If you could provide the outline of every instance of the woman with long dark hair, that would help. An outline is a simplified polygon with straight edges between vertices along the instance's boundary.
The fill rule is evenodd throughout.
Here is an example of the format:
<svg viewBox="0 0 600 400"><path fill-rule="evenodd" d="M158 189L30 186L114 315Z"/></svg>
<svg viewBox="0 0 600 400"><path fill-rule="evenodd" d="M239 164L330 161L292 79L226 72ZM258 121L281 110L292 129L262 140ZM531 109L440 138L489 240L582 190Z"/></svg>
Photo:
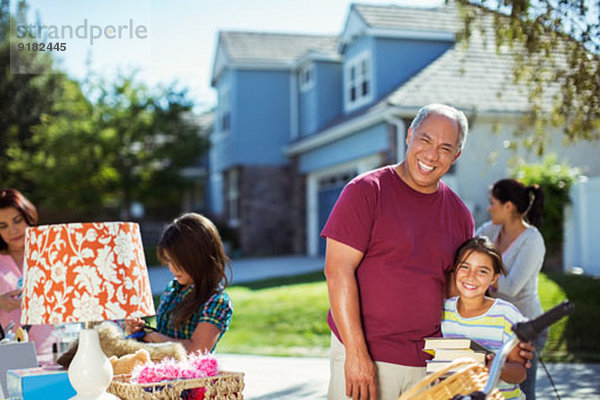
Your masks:
<svg viewBox="0 0 600 400"><path fill-rule="evenodd" d="M492 219L482 225L476 232L476 236L486 236L491 239L502 254L503 261L507 270L507 275L499 277L497 285L491 294L496 297L504 299L515 305L520 312L527 318L534 318L543 313L538 293L538 276L542 266L546 250L543 237L539 231L541 224L544 196L543 190L537 185L528 186L514 179L502 179L494 184L490 193L488 211ZM535 379L537 367L538 356L536 353L532 361L532 367L527 370L527 379L519 385L528 400L535 400ZM547 338L547 331L533 343L538 354L543 348Z"/></svg>
<svg viewBox="0 0 600 400"><path fill-rule="evenodd" d="M0 189L0 324L5 329L9 324L14 323L14 330L21 326L21 303L20 296L21 292L20 281L23 276L23 268L25 241L25 231L28 226L36 225L38 221L38 216L36 208L25 196L16 189ZM53 335L53 327L49 325L32 325L28 332L29 340L35 343L38 360L42 365L53 362L52 346L56 339Z"/></svg>

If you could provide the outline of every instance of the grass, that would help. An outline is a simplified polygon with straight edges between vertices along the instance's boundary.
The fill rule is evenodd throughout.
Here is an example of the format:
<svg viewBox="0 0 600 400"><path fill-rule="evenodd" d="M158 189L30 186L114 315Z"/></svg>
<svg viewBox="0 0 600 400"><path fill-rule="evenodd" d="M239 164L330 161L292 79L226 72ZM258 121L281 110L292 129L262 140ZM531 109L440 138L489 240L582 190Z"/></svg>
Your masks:
<svg viewBox="0 0 600 400"><path fill-rule="evenodd" d="M575 312L569 317L563 319L551 327L548 341L542 357L550 361L579 362L600 362L600 310L600 279L581 275L547 274L540 274L540 296L542 307L546 310L568 298L575 304Z"/></svg>
<svg viewBox="0 0 600 400"><path fill-rule="evenodd" d="M229 287L228 291L234 303L234 317L229 331L220 342L218 348L219 352L269 355L326 356L329 348L330 332L326 322L328 303L326 287L322 273L318 272L290 278L278 278ZM592 277L555 274L541 274L539 288L543 309L548 309L568 298L575 302L576 310L573 315L552 326L543 358L550 361L577 362L581 361L600 362L600 305L600 280Z"/></svg>
<svg viewBox="0 0 600 400"><path fill-rule="evenodd" d="M227 290L234 303L234 315L230 329L219 344L218 352L288 356L326 356L328 352L330 332L325 320L328 308L327 293L322 272L290 278L270 279L241 286L233 286Z"/></svg>

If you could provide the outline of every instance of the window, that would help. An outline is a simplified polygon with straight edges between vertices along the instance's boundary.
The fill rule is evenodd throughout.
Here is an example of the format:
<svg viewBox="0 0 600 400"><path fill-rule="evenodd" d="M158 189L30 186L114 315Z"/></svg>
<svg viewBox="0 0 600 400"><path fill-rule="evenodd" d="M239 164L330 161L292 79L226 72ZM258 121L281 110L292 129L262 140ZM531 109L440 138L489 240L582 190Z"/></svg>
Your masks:
<svg viewBox="0 0 600 400"><path fill-rule="evenodd" d="M230 226L235 227L239 225L240 210L240 206L239 181L239 171L236 169L231 169L228 174L227 185L227 201L228 221Z"/></svg>
<svg viewBox="0 0 600 400"><path fill-rule="evenodd" d="M228 133L231 128L231 121L230 98L230 90L227 86L219 90L218 109L218 128L221 133Z"/></svg>
<svg viewBox="0 0 600 400"><path fill-rule="evenodd" d="M307 63L302 66L299 71L300 90L304 92L310 89L314 86L315 82L314 71L314 63Z"/></svg>
<svg viewBox="0 0 600 400"><path fill-rule="evenodd" d="M346 110L350 111L373 100L372 75L371 58L369 53L365 52L354 58L346 63L345 72L345 100Z"/></svg>

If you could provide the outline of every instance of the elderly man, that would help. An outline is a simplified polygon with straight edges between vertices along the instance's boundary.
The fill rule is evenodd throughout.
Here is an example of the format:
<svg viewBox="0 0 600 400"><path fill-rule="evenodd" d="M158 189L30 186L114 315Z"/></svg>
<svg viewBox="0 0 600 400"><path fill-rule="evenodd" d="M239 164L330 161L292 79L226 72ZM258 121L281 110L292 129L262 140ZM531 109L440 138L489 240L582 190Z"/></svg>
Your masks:
<svg viewBox="0 0 600 400"><path fill-rule="evenodd" d="M473 235L474 221L469 211L460 199L441 179L459 157L468 133L467 119L461 111L445 105L431 104L420 109L410 126L406 139L407 149L405 161L396 166L388 166L360 175L347 184L333 209L321 234L327 241L325 271L330 302L328 322L332 332L329 399L341 399L347 396L357 399L394 399L424 377L426 355L422 350L424 337L439 335L443 303L446 292L447 275L451 273L454 251L461 243Z"/></svg>

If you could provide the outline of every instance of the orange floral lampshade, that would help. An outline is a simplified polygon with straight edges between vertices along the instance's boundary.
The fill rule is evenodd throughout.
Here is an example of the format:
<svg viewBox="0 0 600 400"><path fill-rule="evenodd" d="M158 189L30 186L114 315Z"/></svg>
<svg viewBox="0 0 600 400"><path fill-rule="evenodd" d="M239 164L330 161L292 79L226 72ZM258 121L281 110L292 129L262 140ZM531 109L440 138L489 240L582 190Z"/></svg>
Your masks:
<svg viewBox="0 0 600 400"><path fill-rule="evenodd" d="M129 316L146 316L155 314L150 284L147 272L141 237L138 224L121 222L77 223L31 227L26 230L22 303L22 324L58 324L72 322L86 322L122 319Z"/></svg>

